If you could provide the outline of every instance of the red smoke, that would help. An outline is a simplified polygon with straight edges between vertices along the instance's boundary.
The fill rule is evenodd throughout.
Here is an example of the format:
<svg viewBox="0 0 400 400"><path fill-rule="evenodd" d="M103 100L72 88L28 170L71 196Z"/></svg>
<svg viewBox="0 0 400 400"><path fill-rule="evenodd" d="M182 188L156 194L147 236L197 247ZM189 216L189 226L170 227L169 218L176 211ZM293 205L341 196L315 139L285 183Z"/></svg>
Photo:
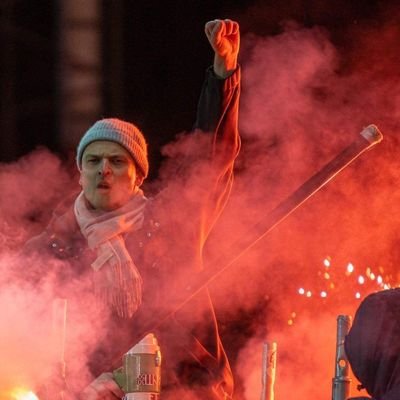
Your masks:
<svg viewBox="0 0 400 400"><path fill-rule="evenodd" d="M276 398L329 398L334 370L334 357L337 314L353 314L360 301L354 296L358 290L363 298L369 291L382 289L372 281L360 286L355 278L345 276L347 263L353 262L356 269L354 276L365 275L368 267L394 285L399 284L397 240L399 221L398 203L400 199L397 131L398 127L399 93L398 72L399 58L397 49L400 38L400 31L394 19L378 27L357 26L349 40L350 54L335 48L325 30L289 24L283 34L267 37L258 37L252 34L244 38L242 50L243 84L241 127L244 143L231 202L208 250L212 256L219 252L221 239L232 241L268 212L356 138L359 132L370 123L376 123L384 135L384 141L350 166L253 248L212 286L221 315L227 314L228 324L235 310L252 316L254 336L236 357L235 370L245 382L245 399L250 400L260 398L262 342L278 341L278 375L276 385ZM320 275L322 263L326 256L331 256L336 279L326 299L320 297L320 290L326 283ZM314 291L308 302L297 291L304 284ZM290 318L294 325L287 325Z"/></svg>
<svg viewBox="0 0 400 400"><path fill-rule="evenodd" d="M248 400L258 399L260 395L262 342L278 341L276 399L295 398L329 398L334 367L335 327L337 314L353 314L359 302L353 295L358 284L345 276L345 268L349 262L354 263L357 273L364 274L367 267L382 274L392 284L398 284L397 268L399 257L397 241L399 224L400 178L398 129L400 93L398 77L400 30L394 17L377 27L356 26L349 39L350 53L344 53L333 45L324 28L305 28L292 23L280 35L265 37L249 34L242 39L243 92L241 114L242 153L237 164L235 187L229 205L207 244L205 263L218 255L271 209L350 143L367 124L376 123L385 135L384 142L355 162L260 242L211 285L217 313L221 320L221 332L233 364L239 387L243 386L242 398ZM34 260L18 259L18 249L26 239L44 227L58 201L64 197L66 187L76 192L77 185L55 156L41 149L15 163L0 166L1 206L0 256L1 288L0 350L4 361L0 373L3 386L25 383L31 386L44 379L51 354L46 353L50 322L47 297L53 289L49 281L41 285L43 301L39 301L36 288L19 283L9 272L15 264L31 266ZM300 285L317 291L325 282L319 274L326 256L331 256L335 287L324 300L314 293L310 301L298 294ZM191 198L190 181L195 176L188 173L178 184L169 180L181 171L170 168L160 174L161 183L174 193L184 182L186 200ZM181 140L165 149L170 158L201 148L202 136L189 140ZM91 327L101 331L101 317L93 313L93 319L84 323L80 330L69 334L86 344L94 339ZM375 288L372 284L362 292L363 296ZM223 256L227 261L236 255L231 253ZM180 210L179 196L173 210ZM45 264L34 269L46 268Z"/></svg>

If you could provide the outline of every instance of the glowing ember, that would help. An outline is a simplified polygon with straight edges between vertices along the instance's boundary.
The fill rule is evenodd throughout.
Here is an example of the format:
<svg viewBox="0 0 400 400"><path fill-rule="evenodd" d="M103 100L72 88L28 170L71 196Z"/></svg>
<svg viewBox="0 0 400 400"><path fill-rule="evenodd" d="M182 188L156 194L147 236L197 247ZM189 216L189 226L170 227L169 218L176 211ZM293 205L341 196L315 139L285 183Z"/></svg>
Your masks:
<svg viewBox="0 0 400 400"><path fill-rule="evenodd" d="M294 324L296 316L296 312L292 312L291 314L291 318L289 319L287 323L288 323L289 326L292 326Z"/></svg>
<svg viewBox="0 0 400 400"><path fill-rule="evenodd" d="M23 389L14 389L11 393L11 398L17 400L39 400L37 396L31 391Z"/></svg>
<svg viewBox="0 0 400 400"><path fill-rule="evenodd" d="M350 262L347 266L347 273L350 274L354 271L354 265L351 263Z"/></svg>
<svg viewBox="0 0 400 400"><path fill-rule="evenodd" d="M325 258L323 262L325 266L326 267L330 267L331 263L330 262L330 257L326 257L328 258Z"/></svg>
<svg viewBox="0 0 400 400"><path fill-rule="evenodd" d="M373 273L371 267L366 267L363 274L353 274L356 269L353 263L348 262L343 272L343 268L335 268L335 264L332 261L331 257L326 257L323 261L323 267L316 271L316 279L312 283L308 282L302 286L299 285L297 290L298 294L307 298L307 303L300 302L297 306L304 307L308 307L318 301L329 307L338 299L342 300L346 296L360 300L369 294L380 290L384 290L393 287L400 287L400 284L393 281L393 276L385 274L383 266L375 267L375 270L379 271L380 275ZM295 319L303 310L299 309L297 314L293 311L286 321L290 326L295 325ZM363 286L362 292L359 285ZM349 279L343 279L343 275ZM357 269L362 270L362 266ZM329 273L327 269L329 266Z"/></svg>

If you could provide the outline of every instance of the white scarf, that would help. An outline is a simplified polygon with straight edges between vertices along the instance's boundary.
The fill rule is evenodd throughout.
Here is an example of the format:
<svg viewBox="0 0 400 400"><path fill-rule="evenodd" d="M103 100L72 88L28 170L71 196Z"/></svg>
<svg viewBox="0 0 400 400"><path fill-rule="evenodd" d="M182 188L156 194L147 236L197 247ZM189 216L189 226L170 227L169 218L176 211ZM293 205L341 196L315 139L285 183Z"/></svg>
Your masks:
<svg viewBox="0 0 400 400"><path fill-rule="evenodd" d="M91 265L94 271L94 290L97 297L104 303L111 306L121 318L129 318L136 312L142 302L142 278L131 256L126 248L123 234L140 229L143 225L144 211L147 201L141 190L134 195L129 202L119 209L107 212L101 212L89 208L82 191L74 203L74 211L79 226L82 233L87 240L89 247L97 252L97 258Z"/></svg>

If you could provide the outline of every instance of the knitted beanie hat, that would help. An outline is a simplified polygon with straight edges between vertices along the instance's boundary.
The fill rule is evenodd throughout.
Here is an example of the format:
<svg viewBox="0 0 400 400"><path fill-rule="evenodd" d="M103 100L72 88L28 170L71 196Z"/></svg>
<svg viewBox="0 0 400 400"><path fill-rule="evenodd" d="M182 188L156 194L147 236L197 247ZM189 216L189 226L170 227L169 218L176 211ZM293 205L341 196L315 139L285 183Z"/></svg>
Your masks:
<svg viewBox="0 0 400 400"><path fill-rule="evenodd" d="M147 155L147 145L144 137L142 133L135 125L119 119L113 118L98 120L94 125L90 127L81 139L77 148L77 154L76 159L79 170L81 169L83 152L88 145L93 142L102 140L116 142L126 149L132 157L143 178L147 178L149 167Z"/></svg>

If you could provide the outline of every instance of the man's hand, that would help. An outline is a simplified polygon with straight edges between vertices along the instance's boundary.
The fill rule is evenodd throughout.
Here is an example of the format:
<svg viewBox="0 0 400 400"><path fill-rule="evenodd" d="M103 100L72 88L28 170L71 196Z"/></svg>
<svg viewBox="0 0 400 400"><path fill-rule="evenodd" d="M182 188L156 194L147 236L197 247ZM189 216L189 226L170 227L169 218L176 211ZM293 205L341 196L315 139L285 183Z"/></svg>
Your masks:
<svg viewBox="0 0 400 400"><path fill-rule="evenodd" d="M114 381L112 373L103 373L87 386L79 396L79 400L112 400L121 399L124 395L124 393L115 381Z"/></svg>
<svg viewBox="0 0 400 400"><path fill-rule="evenodd" d="M220 78L225 78L233 73L237 66L237 60L240 44L240 37L239 26L237 22L228 19L224 20L217 20L206 22L205 29L205 33L215 53L214 62L214 71Z"/></svg>

